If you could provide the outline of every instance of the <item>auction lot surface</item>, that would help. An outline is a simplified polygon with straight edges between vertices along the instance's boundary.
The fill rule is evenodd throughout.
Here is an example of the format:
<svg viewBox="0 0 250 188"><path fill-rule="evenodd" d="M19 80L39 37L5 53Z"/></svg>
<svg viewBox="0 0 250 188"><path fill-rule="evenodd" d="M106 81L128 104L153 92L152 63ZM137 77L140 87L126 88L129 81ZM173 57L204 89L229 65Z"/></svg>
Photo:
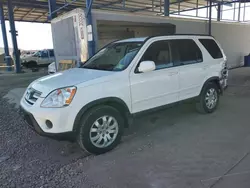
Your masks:
<svg viewBox="0 0 250 188"><path fill-rule="evenodd" d="M222 98L219 108L214 114L202 115L195 112L194 105L188 103L142 117L135 120L133 127L127 130L122 142L115 150L103 155L95 156L89 155L80 150L76 144L65 142L60 142L41 137L29 129L18 113L18 103L24 88L33 80L42 75L38 73L15 75L0 75L0 187L40 188L51 187L68 188L73 187L90 188L110 188L114 187L123 188L127 187L140 188L250 188L250 68L241 68L230 71L229 87Z"/></svg>

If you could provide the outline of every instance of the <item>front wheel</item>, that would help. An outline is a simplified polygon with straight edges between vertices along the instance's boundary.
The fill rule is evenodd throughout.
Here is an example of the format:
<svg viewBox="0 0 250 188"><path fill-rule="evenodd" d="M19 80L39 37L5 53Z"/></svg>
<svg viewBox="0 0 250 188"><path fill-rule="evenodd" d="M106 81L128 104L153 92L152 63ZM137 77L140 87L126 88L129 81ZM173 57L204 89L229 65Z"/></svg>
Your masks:
<svg viewBox="0 0 250 188"><path fill-rule="evenodd" d="M199 100L196 105L197 109L200 113L211 113L215 111L219 103L219 90L218 86L214 83L209 83L205 85L199 97Z"/></svg>
<svg viewBox="0 0 250 188"><path fill-rule="evenodd" d="M27 63L27 68L37 68L38 65L37 62L33 61L31 61Z"/></svg>
<svg viewBox="0 0 250 188"><path fill-rule="evenodd" d="M91 109L82 117L78 133L78 143L80 147L90 153L95 154L101 154L109 151L116 147L119 143L121 139L122 133L123 135L124 120L118 110L110 106L102 105L104 106L98 106Z"/></svg>

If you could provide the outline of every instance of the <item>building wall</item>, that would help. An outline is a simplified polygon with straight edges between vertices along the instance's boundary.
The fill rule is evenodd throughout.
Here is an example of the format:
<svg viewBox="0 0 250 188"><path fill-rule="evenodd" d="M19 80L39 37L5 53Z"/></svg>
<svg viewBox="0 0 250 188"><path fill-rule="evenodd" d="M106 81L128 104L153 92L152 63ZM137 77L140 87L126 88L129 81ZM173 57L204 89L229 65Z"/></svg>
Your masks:
<svg viewBox="0 0 250 188"><path fill-rule="evenodd" d="M250 52L250 23L249 25L245 24L233 23L213 22L212 25L212 34L218 41L221 45L227 57L228 61L228 65L231 67L235 67L243 65L244 61L244 56L249 54ZM171 20L171 24L172 23L176 25L176 32L181 34L184 33L188 33L207 34L208 32L208 25L207 21L193 21L185 20L187 21L179 20Z"/></svg>
<svg viewBox="0 0 250 188"><path fill-rule="evenodd" d="M248 55L250 52L250 24L229 23L217 22L212 22L212 34L218 41L221 45L228 59L228 65L231 67L242 65L243 60L245 55ZM207 21L191 19L175 18L172 17L168 18L165 17L147 16L131 14L123 14L115 12L93 11L93 18L96 24L96 20L129 21L133 22L150 23L171 23L176 25L176 33L183 34L208 34L208 25Z"/></svg>
<svg viewBox="0 0 250 188"><path fill-rule="evenodd" d="M249 25L229 24L225 24L213 23L212 28L212 33L214 36L220 43L228 59L228 65L231 66L239 66L244 64L244 56L249 54L250 52L250 23Z"/></svg>

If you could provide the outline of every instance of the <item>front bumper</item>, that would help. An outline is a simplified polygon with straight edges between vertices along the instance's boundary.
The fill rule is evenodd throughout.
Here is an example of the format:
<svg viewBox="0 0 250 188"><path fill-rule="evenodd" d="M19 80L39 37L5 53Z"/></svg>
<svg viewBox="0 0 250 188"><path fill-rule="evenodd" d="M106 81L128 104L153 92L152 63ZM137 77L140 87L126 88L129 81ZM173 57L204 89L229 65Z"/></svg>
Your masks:
<svg viewBox="0 0 250 188"><path fill-rule="evenodd" d="M57 140L62 140L75 141L75 133L73 131L69 132L59 133L47 133L43 131L35 119L33 115L25 110L24 108L20 107L20 111L19 109L20 114L31 129L41 136L43 136L51 138Z"/></svg>

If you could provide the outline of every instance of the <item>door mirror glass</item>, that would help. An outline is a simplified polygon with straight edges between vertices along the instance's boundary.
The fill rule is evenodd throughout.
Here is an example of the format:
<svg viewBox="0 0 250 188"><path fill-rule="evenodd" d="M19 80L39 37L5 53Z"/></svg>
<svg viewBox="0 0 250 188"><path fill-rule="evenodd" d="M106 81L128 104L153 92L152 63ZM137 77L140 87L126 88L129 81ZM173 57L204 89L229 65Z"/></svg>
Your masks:
<svg viewBox="0 0 250 188"><path fill-rule="evenodd" d="M138 69L139 72L143 73L152 71L156 69L155 63L152 61L142 61L139 66Z"/></svg>

